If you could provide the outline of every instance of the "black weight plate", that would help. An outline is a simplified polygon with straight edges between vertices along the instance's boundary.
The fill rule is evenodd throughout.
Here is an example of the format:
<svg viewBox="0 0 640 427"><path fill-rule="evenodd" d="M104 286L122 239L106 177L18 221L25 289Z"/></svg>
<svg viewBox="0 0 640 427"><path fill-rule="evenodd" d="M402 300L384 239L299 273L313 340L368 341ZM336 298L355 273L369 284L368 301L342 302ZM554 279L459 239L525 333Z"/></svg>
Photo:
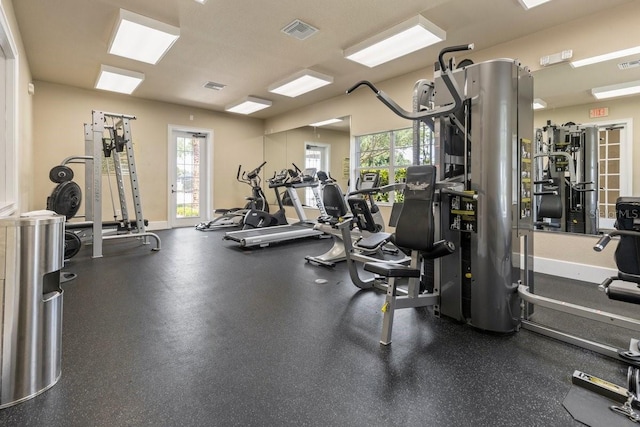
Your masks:
<svg viewBox="0 0 640 427"><path fill-rule="evenodd" d="M80 238L74 233L69 231L65 231L64 255L64 259L67 260L71 258L76 255L79 251L81 247L82 243Z"/></svg>
<svg viewBox="0 0 640 427"><path fill-rule="evenodd" d="M58 184L47 201L47 209L66 216L67 219L73 218L78 211L82 200L81 188L74 181L68 181Z"/></svg>
<svg viewBox="0 0 640 427"><path fill-rule="evenodd" d="M59 165L53 167L50 171L49 176L50 180L55 183L61 183L73 180L74 175L73 170L66 166Z"/></svg>
<svg viewBox="0 0 640 427"><path fill-rule="evenodd" d="M628 391L637 397L639 396L640 390L640 368L638 368L633 366L629 366L628 369L627 381Z"/></svg>

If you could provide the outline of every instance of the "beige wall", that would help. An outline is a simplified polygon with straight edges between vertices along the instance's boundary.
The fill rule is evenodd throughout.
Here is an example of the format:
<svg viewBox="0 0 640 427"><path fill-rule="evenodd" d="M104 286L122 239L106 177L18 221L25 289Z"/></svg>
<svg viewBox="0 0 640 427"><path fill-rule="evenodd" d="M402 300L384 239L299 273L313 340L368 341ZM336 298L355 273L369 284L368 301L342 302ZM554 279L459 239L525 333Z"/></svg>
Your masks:
<svg viewBox="0 0 640 427"><path fill-rule="evenodd" d="M84 155L84 137L83 124L90 121L92 110L135 115L137 119L131 124L144 216L151 221L167 221L169 183L167 174L168 164L168 124L213 130L213 192L214 196L213 207L219 207L243 205L246 191L243 185L234 180L238 164L259 164L263 157L263 121L259 120L170 104L144 100L113 94L75 88L43 82L35 82L34 111L34 141L35 159L32 171L34 186L31 195L31 205L35 208L44 208L47 197L55 186L48 179L49 169L70 155ZM106 190L103 206L106 218L110 216L111 206ZM79 171L78 183L83 186L82 168L75 166L74 170Z"/></svg>

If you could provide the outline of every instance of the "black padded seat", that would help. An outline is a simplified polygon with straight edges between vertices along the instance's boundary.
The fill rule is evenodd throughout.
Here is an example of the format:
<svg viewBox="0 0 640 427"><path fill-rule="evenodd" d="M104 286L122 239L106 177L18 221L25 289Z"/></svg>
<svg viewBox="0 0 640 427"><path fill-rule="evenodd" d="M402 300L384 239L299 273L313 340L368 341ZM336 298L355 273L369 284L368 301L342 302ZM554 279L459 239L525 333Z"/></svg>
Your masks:
<svg viewBox="0 0 640 427"><path fill-rule="evenodd" d="M380 262L369 262L364 265L364 270L386 277L397 277L416 278L420 277L421 271L418 269L407 266L396 264Z"/></svg>
<svg viewBox="0 0 640 427"><path fill-rule="evenodd" d="M391 237L390 233L379 232L366 237L361 239L356 242L356 245L360 248L371 250L374 250L384 243L388 242Z"/></svg>
<svg viewBox="0 0 640 427"><path fill-rule="evenodd" d="M636 304L640 304L640 198L634 197L619 197L616 202L616 211L617 219L615 225L617 230L605 236L607 242L612 236L620 236L614 257L618 271L617 276L606 278L600 286L610 299ZM626 286L611 285L616 280L627 282ZM607 246L605 242L600 248ZM627 284L635 284L634 287Z"/></svg>
<svg viewBox="0 0 640 427"><path fill-rule="evenodd" d="M562 217L563 209L563 203L560 193L556 194L544 194L540 196L540 203L538 209L538 222L543 218L551 218L558 219ZM552 178L553 184L543 185L542 192L550 192L557 191L560 185L560 180L557 178Z"/></svg>
<svg viewBox="0 0 640 427"><path fill-rule="evenodd" d="M345 216L349 211L348 207L341 189L335 181L326 180L323 189L323 204L328 215L336 220Z"/></svg>

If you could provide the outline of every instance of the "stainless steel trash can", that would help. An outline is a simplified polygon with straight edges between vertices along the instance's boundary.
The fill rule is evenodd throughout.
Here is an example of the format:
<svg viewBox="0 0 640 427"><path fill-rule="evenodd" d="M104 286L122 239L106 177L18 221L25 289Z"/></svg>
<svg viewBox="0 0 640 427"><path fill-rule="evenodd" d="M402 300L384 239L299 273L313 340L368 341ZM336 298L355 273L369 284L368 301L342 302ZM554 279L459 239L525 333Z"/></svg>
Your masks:
<svg viewBox="0 0 640 427"><path fill-rule="evenodd" d="M61 337L63 292L59 285L60 271L63 265L64 243L64 217L48 211L44 211L20 216L0 219L0 399L0 409L32 398L53 386L61 376Z"/></svg>

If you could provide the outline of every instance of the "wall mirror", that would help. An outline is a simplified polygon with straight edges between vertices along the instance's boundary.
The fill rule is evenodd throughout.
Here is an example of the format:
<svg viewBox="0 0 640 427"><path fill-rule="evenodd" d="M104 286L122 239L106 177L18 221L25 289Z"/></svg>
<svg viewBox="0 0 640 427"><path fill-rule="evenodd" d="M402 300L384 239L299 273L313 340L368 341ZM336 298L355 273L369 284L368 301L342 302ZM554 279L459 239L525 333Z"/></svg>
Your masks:
<svg viewBox="0 0 640 427"><path fill-rule="evenodd" d="M266 135L264 139L264 159L267 163L264 170L264 175L267 179L283 169L292 169L294 163L301 169L312 167L329 173L331 177L337 181L343 190L347 192L349 175L350 137L350 116L338 117L336 122L323 125L318 124L314 126L310 125L298 128ZM313 207L312 196L303 189L299 189L298 193L301 200L306 207ZM270 204L276 204L276 198L274 190L265 188L265 193ZM281 194L285 189L279 189Z"/></svg>
<svg viewBox="0 0 640 427"><path fill-rule="evenodd" d="M576 68L567 63L558 64L534 71L534 97L539 106L534 115L534 126L539 129L547 127L544 137L546 149L556 152L563 151L556 156L544 155L537 160L539 173L533 178L537 181L550 181L536 186L537 193L544 193L535 197L537 215L538 230L584 234L599 234L601 230L613 228L615 220L615 201L620 196L629 196L634 193L631 184L633 179L632 156L628 155L633 141L631 117L635 115L631 109L616 107L621 103L629 105L629 98L596 99L592 91L615 85L623 85L627 82L640 80L640 67L628 67L629 62L638 59L637 55L630 55ZM596 129L594 136L584 129L590 126ZM556 201L550 203L554 190L558 193ZM548 127L548 121L557 127ZM580 126L571 128L572 123Z"/></svg>

